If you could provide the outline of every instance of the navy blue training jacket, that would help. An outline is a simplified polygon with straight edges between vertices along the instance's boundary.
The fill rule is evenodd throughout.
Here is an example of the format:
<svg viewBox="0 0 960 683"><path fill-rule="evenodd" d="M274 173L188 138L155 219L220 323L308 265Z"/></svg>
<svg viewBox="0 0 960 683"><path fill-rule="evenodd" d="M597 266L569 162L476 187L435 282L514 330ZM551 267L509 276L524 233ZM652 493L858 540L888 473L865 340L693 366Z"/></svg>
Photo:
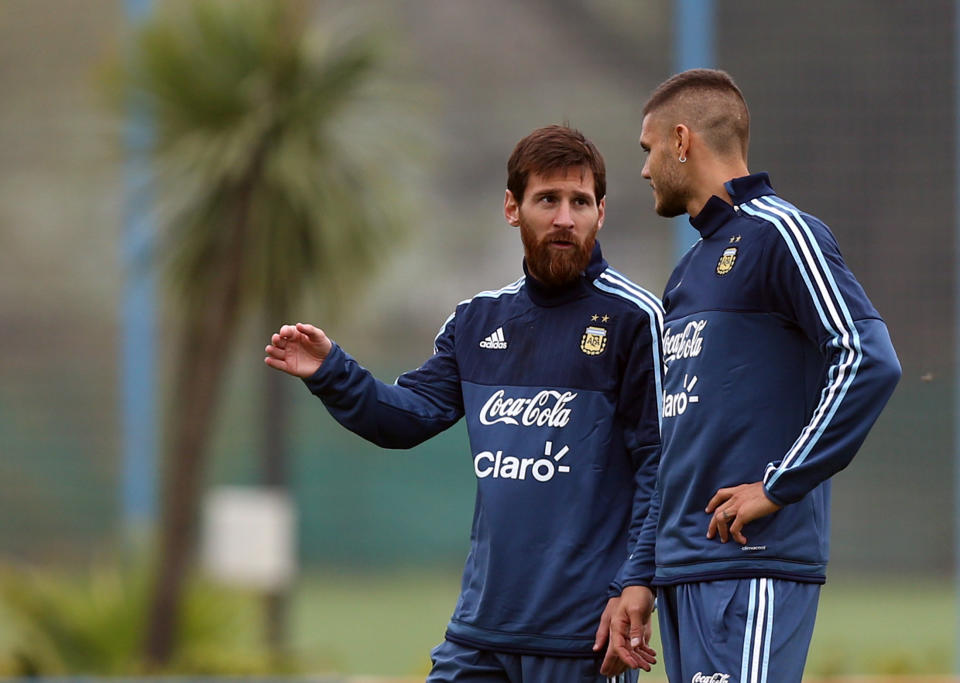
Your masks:
<svg viewBox="0 0 960 683"><path fill-rule="evenodd" d="M660 450L659 414L662 374L661 337L662 310L658 299L607 266L597 244L588 268L576 283L561 289L548 289L528 275L503 289L483 292L458 305L437 336L434 354L419 368L400 376L392 386L379 381L337 346L306 384L342 425L384 448L407 448L426 440L466 416L471 452L449 454L462 459L478 480L469 556L465 563L461 593L446 632L448 640L482 649L561 656L590 656L599 617L609 596L620 594L623 577L638 571L627 558L649 508Z"/></svg>
<svg viewBox="0 0 960 683"><path fill-rule="evenodd" d="M829 478L850 462L892 393L901 371L885 324L842 259L835 237L823 223L776 196L765 173L734 179L725 186L735 205L713 196L691 222L702 237L679 262L665 289L664 354L666 365L663 412L663 451L652 511L636 550L637 559L649 561L655 540L657 565L649 564L630 581L663 585L727 578L766 576L815 583L824 582L829 540ZM743 527L747 545L705 538L710 518L704 508L718 489L763 480L767 497L784 508Z"/></svg>

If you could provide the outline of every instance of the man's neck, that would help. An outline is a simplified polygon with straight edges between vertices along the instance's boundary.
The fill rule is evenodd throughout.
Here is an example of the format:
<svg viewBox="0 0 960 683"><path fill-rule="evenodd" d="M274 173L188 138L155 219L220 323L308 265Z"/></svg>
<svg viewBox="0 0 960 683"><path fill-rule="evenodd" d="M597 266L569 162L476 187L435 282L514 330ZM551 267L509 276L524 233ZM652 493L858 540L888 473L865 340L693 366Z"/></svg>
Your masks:
<svg viewBox="0 0 960 683"><path fill-rule="evenodd" d="M695 183L693 194L687 204L687 213L692 217L698 215L711 196L715 196L732 205L733 201L725 187L725 183L731 179L748 175L749 173L745 162L737 160L725 163L718 161L711 163L699 174L702 179Z"/></svg>

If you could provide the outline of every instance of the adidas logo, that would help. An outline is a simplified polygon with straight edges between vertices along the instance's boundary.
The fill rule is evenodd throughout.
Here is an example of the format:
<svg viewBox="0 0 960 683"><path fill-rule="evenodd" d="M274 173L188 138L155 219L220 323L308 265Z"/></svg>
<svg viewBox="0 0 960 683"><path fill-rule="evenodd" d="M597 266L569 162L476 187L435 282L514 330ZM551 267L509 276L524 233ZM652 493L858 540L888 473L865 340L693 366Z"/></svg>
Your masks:
<svg viewBox="0 0 960 683"><path fill-rule="evenodd" d="M505 341L502 327L499 327L497 330L489 335L479 343L480 348L493 349L507 349L507 342Z"/></svg>

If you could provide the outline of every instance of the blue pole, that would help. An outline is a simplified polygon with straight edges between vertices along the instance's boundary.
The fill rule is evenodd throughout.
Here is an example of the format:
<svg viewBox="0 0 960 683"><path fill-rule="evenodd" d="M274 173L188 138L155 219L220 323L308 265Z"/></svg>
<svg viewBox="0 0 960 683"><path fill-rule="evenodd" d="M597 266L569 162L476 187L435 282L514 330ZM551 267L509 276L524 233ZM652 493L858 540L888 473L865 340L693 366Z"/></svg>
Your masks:
<svg viewBox="0 0 960 683"><path fill-rule="evenodd" d="M954 133L955 151L954 169L955 231L954 288L955 341L954 360L955 364L954 447L954 499L955 511L953 517L955 537L955 599L956 603L955 638L955 657L954 668L955 674L960 675L960 0L954 0L954 105L955 129Z"/></svg>
<svg viewBox="0 0 960 683"><path fill-rule="evenodd" d="M125 280L121 306L121 362L122 470L121 505L125 531L132 534L148 527L155 519L156 505L155 481L156 455L155 309L156 287L153 263L153 242L151 176L148 154L153 142L153 130L149 115L140 103L130 102L124 133L127 156L124 166L124 227L121 241ZM138 25L149 13L152 0L125 0L125 13L131 25Z"/></svg>
<svg viewBox="0 0 960 683"><path fill-rule="evenodd" d="M675 61L675 73L694 68L712 68L715 64L715 23L714 0L674 0L673 30ZM674 250L677 261L699 237L685 216L680 216L674 219Z"/></svg>

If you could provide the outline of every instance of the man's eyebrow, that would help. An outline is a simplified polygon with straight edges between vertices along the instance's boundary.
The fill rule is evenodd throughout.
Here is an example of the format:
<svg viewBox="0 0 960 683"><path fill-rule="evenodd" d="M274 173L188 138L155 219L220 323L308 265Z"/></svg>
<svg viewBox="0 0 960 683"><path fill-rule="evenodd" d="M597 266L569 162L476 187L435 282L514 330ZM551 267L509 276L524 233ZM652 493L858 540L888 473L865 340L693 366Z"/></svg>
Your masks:
<svg viewBox="0 0 960 683"><path fill-rule="evenodd" d="M534 196L544 196L558 193L562 190L556 187L546 187L541 189L534 193Z"/></svg>
<svg viewBox="0 0 960 683"><path fill-rule="evenodd" d="M563 188L557 187L547 187L532 193L532 197L541 197L560 194L564 191ZM580 191L574 190L571 195L576 198L584 198L593 200L593 194L587 191Z"/></svg>

